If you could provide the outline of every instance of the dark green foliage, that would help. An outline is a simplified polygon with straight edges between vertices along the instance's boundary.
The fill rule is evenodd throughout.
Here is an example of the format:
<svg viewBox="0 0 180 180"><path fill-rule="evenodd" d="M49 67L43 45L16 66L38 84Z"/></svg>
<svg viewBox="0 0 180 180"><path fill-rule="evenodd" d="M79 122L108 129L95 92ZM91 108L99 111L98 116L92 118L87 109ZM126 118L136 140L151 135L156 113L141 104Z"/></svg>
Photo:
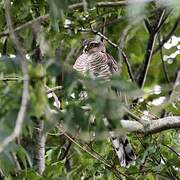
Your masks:
<svg viewBox="0 0 180 180"><path fill-rule="evenodd" d="M128 105L134 114L141 117L147 110L151 119L157 119L164 116L180 115L180 105L177 99L178 93L172 99L164 102L157 106L153 103L156 98L168 97L173 89L176 73L180 64L180 53L174 58L164 61L170 82L165 78L161 57L158 51L153 54L148 71L144 88L140 89L136 82L131 82L129 76L126 64L116 48L104 40L108 52L118 61L121 72L112 78L112 82L104 83L99 79L95 81L87 77L83 77L72 69L75 59L82 53L82 43L85 38L97 38L97 34L93 29L100 32L105 24L105 36L114 43L118 45L120 43L127 56L134 75L138 74L139 67L143 63L149 36L147 29L144 24L143 18L149 18L151 24L155 19L159 8L164 6L153 3L143 5L138 3L132 6L104 7L96 6L99 1L83 0L12 0L11 13L13 26L22 28L16 34L26 56L30 81L27 111L19 137L9 144L0 155L0 180L3 175L7 180L30 179L36 180L45 179L49 180L74 179L106 179L111 180L123 178L130 179L180 179L180 156L175 152L180 152L179 137L179 131L175 129L162 132L152 135L146 135L133 133L129 133L129 139L133 146L137 157L136 165L128 168L120 167L108 137L108 132L102 121L104 115L112 120L112 124L119 134L121 127L119 121L126 114L123 107ZM1 33L8 30L5 17L4 0L0 4L0 144L14 129L22 97L22 83L23 77L21 69L21 60L10 37ZM33 143L34 119L44 120L44 132L47 136L45 152L45 169L42 175L38 175L33 166ZM173 9L160 30L160 39L165 38L173 27L179 16L179 1L165 0L163 5L168 6L166 10ZM56 127L61 121L70 137L76 141L81 147L72 143L66 157L62 160L62 154L66 151L62 148L71 141L61 134ZM47 97L45 85L50 87L63 86L55 92L61 103L61 109L54 107L54 99ZM21 27L23 24L49 13L49 17L25 27ZM177 45L169 49L162 48L163 55L172 55L177 49ZM81 90L85 90L89 97L84 99L80 97ZM94 126L89 123L89 119L94 114L96 118ZM83 2L83 6L74 8L70 5ZM134 101L140 96L144 99L133 106ZM173 34L180 39L180 27ZM112 88L120 91L122 96L117 97ZM154 86L160 86L161 92L154 92ZM158 38L155 40L154 49L159 46ZM97 136L93 139L91 135L91 131L95 131ZM86 152L83 148L95 156L96 158ZM129 26L127 34L124 30ZM179 87L175 90L179 92ZM110 169L107 165L111 165Z"/></svg>

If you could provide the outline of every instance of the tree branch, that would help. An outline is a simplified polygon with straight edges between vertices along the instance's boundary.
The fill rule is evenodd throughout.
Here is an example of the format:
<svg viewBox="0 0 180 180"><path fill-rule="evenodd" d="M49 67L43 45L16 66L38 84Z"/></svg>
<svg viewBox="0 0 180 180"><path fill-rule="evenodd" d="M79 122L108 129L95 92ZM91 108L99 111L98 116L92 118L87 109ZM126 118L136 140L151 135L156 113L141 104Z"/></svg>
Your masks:
<svg viewBox="0 0 180 180"><path fill-rule="evenodd" d="M9 81L17 81L15 82L19 81L23 81L23 78L21 77L0 77L0 81L6 81L4 82ZM46 85L45 86L47 95L48 94L58 90L62 90L63 87L61 86L56 86L51 88Z"/></svg>
<svg viewBox="0 0 180 180"><path fill-rule="evenodd" d="M159 29L165 21L163 19L164 13L165 15L165 11L163 8L160 13L157 19L156 18L156 22L151 25L150 25L148 21L146 21L147 28L149 32L149 37L147 46L146 51L144 58L144 60L140 68L136 77L137 84L138 84L140 88L143 88L146 80L147 74L152 57L153 50L157 34L159 30Z"/></svg>
<svg viewBox="0 0 180 180"><path fill-rule="evenodd" d="M175 32L178 27L179 27L180 23L180 16L179 16L176 21L174 25L169 33L162 41L163 42L160 42L159 46L156 48L155 49L153 52L153 55L161 49L159 48L162 48L164 44L168 41Z"/></svg>
<svg viewBox="0 0 180 180"><path fill-rule="evenodd" d="M46 91L47 94L51 93L58 90L62 90L63 87L62 86L56 86L52 88L49 88L49 87L47 88L48 90ZM47 87L47 86L46 86Z"/></svg>
<svg viewBox="0 0 180 180"><path fill-rule="evenodd" d="M48 19L49 18L49 14L45 14L47 15L40 16L37 18L27 22L27 23L24 24L14 29L14 32L17 32L22 30L28 27L32 26L37 23L40 23ZM0 34L0 38L4 36L9 36L10 32L11 31L6 30L8 31L1 32Z"/></svg>
<svg viewBox="0 0 180 180"><path fill-rule="evenodd" d="M17 137L18 137L21 131L26 112L28 100L29 94L28 85L29 87L29 82L28 69L25 56L24 56L22 48L17 38L16 38L12 23L10 12L10 2L11 1L7 0L3 3L5 3L5 14L7 25L9 30L10 36L15 45L15 47L20 56L21 63L21 67L23 74L23 79L24 77L23 83L23 87L21 104L20 109L18 113L14 129L12 133L7 137L4 139L0 145L0 152L2 152L7 145L11 142Z"/></svg>
<svg viewBox="0 0 180 180"><path fill-rule="evenodd" d="M164 75L166 80L169 85L170 83L170 82L168 74L166 65L163 59L163 51L161 46L160 51L160 56L162 64ZM158 37L159 47L160 45L160 33L158 33Z"/></svg>
<svg viewBox="0 0 180 180"><path fill-rule="evenodd" d="M47 94L51 93L51 94L54 99L55 105L59 110L61 106L61 104L57 96L54 92L53 90L52 92L52 88L51 90L46 84L45 86L46 92ZM59 87L63 88L60 86L59 86ZM47 92L50 91L49 93Z"/></svg>
<svg viewBox="0 0 180 180"><path fill-rule="evenodd" d="M143 63L141 66L139 71L136 77L137 84L138 84L140 88L143 88L144 84L145 84L146 78L150 63L152 56L152 50L153 50L156 37L156 34L152 33L151 33L149 37L147 46L145 55Z"/></svg>
<svg viewBox="0 0 180 180"><path fill-rule="evenodd" d="M34 19L29 21L26 23L19 26L15 28L14 27L14 32L18 32L24 29L32 26L37 23L41 23L45 21L49 18L49 14L44 14L46 15L40 16ZM100 25L100 29L101 28L104 26L110 26L119 22L120 22L125 19L130 18L128 17L120 17L118 18L117 18L113 20L107 21L104 25ZM76 4L67 6L69 7L69 9L70 11L72 7L72 10L76 10L76 6L79 7L77 6L82 6L83 8L83 3L78 3ZM9 32L10 33L7 29L6 31L0 32L0 38L5 36L9 36ZM154 13L160 9L158 7L157 9L146 12L146 13L150 14ZM81 28L79 28L78 31L81 31ZM144 14L140 14L138 15L142 15Z"/></svg>
<svg viewBox="0 0 180 180"><path fill-rule="evenodd" d="M12 158L15 164L18 171L22 170L21 169L21 167L16 154L17 153L13 152L11 153L12 157Z"/></svg>
<svg viewBox="0 0 180 180"><path fill-rule="evenodd" d="M35 121L34 119L35 128L34 126L33 136L33 140L34 150L33 148L34 153L33 156L35 168L37 172L37 173L41 175L43 172L45 168L45 146L46 136L43 131L44 129L44 120L36 119Z"/></svg>
<svg viewBox="0 0 180 180"><path fill-rule="evenodd" d="M152 134L160 132L166 130L176 128L180 128L180 116L168 116L170 117L166 117L155 120L148 121L148 123L144 126L140 123L136 121L125 120L121 120L120 122L122 126L123 129L129 132L135 132L145 134Z"/></svg>
<svg viewBox="0 0 180 180"><path fill-rule="evenodd" d="M0 77L0 81L6 81L4 82L9 81L22 81L23 79L24 78L14 77Z"/></svg>
<svg viewBox="0 0 180 180"><path fill-rule="evenodd" d="M149 3L155 1L153 0L142 0L144 1L140 0L121 0L123 1L119 1L113 2L114 1L108 2L97 2L95 6L99 8L115 8L122 7L134 4ZM69 10L75 10L82 9L83 7L83 3L78 3L70 5L68 7Z"/></svg>
<svg viewBox="0 0 180 180"><path fill-rule="evenodd" d="M179 153L174 150L175 149L163 143L162 145L166 147L174 153L180 158L180 153Z"/></svg>

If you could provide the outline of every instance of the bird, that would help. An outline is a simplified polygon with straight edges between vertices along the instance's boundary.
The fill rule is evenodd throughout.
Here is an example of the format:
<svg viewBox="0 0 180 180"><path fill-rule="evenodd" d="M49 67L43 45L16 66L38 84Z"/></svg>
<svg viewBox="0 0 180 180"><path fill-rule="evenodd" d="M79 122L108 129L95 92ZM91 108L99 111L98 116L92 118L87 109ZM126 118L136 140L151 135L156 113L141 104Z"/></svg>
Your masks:
<svg viewBox="0 0 180 180"><path fill-rule="evenodd" d="M83 52L76 60L73 66L74 69L78 72L85 75L88 75L93 79L101 78L104 81L110 81L113 75L119 72L119 69L118 64L114 58L109 54L106 51L105 44L101 41L100 41L93 39L88 39L83 41ZM127 136L122 134L117 136L114 132L110 125L110 121L105 117L106 118L103 118L105 126L109 128L109 132L112 143L115 151L119 160L121 166L127 167L135 161L136 157L132 147L128 140Z"/></svg>

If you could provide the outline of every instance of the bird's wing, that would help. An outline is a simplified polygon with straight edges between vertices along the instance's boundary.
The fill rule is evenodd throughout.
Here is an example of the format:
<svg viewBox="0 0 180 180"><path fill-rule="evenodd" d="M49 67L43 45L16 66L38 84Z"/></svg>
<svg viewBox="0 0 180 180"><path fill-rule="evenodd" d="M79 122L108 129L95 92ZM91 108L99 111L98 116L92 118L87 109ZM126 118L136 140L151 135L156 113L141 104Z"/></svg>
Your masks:
<svg viewBox="0 0 180 180"><path fill-rule="evenodd" d="M77 71L81 73L86 73L88 69L88 60L87 62L88 58L88 54L84 53L78 57L75 62L73 66L73 68Z"/></svg>
<svg viewBox="0 0 180 180"><path fill-rule="evenodd" d="M106 53L107 58L107 62L109 66L112 73L113 74L119 71L119 69L118 65L116 61L110 54Z"/></svg>

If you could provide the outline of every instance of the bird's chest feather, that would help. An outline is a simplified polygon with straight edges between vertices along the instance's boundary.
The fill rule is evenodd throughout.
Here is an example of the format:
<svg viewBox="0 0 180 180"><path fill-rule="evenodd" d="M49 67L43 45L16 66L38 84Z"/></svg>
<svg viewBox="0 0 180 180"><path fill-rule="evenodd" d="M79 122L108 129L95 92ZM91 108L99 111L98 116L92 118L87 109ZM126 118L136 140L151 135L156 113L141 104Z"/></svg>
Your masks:
<svg viewBox="0 0 180 180"><path fill-rule="evenodd" d="M100 77L104 78L105 76L109 76L111 75L110 70L108 63L106 54L101 52L97 52L99 53L93 53L89 55L88 60L88 67L90 74L92 74L96 77Z"/></svg>

